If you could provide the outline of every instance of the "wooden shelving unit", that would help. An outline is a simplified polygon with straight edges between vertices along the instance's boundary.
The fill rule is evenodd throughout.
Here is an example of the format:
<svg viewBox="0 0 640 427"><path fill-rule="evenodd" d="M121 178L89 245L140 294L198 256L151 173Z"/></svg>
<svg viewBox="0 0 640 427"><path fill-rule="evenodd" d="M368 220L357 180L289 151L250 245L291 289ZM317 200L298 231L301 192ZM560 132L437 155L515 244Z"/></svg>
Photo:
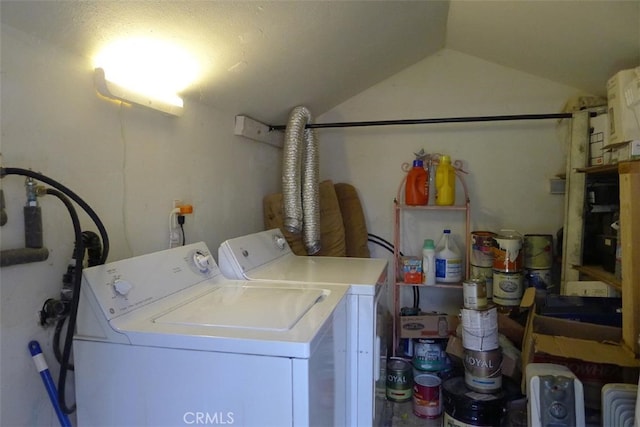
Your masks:
<svg viewBox="0 0 640 427"><path fill-rule="evenodd" d="M621 290L622 298L622 345L634 353L636 357L640 356L639 342L640 335L640 160L631 160L600 166L588 166L589 152L589 116L587 111L575 113L572 122L572 139L567 164L567 174L563 249L562 292L564 294L564 284L570 280L579 280L584 277L601 281ZM584 231L584 223L583 208L585 204L587 177L618 176L619 184L619 210L621 257L621 280L600 266L583 265L582 258Z"/></svg>

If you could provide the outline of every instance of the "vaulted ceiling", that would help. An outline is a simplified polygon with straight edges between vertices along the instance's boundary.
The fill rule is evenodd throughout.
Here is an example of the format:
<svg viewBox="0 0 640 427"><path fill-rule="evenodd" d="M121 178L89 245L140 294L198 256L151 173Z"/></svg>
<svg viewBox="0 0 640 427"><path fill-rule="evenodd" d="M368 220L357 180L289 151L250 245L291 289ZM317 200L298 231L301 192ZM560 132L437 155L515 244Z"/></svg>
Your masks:
<svg viewBox="0 0 640 427"><path fill-rule="evenodd" d="M201 79L186 92L184 96L218 108L251 116L271 124L282 124L293 106L306 105L317 116L363 90L446 47L599 95L604 95L606 80L618 70L640 65L640 1L537 1L529 0L495 1L158 1L13 1L1 0L0 15L2 23L90 59L105 44L118 36L157 35L185 45L195 54L205 71Z"/></svg>

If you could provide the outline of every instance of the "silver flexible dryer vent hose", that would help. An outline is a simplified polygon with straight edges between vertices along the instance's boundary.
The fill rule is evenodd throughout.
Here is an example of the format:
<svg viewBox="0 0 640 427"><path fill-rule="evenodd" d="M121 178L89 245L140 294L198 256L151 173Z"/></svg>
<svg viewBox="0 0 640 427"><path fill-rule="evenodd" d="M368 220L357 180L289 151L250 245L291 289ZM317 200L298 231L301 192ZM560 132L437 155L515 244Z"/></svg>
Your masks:
<svg viewBox="0 0 640 427"><path fill-rule="evenodd" d="M308 254L312 255L318 253L321 247L320 234L319 184L319 168L317 140L314 129L305 129L306 124L310 122L312 118L308 109L302 106L297 106L291 111L285 132L283 155L283 173L282 180L283 192L284 226L287 231L296 234L303 233L303 240Z"/></svg>

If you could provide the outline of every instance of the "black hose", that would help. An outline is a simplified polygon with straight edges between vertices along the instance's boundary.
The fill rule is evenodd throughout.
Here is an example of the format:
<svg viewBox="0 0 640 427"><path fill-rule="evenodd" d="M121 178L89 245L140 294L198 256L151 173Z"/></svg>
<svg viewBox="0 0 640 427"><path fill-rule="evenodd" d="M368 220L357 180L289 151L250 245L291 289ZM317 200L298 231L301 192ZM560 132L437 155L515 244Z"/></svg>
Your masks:
<svg viewBox="0 0 640 427"><path fill-rule="evenodd" d="M368 233L368 241L376 244L388 250L389 252L394 253L394 245L388 241L381 237L371 233ZM412 286L413 296L413 305L416 309L419 307L420 291L419 286ZM405 255L401 252L399 252L400 257Z"/></svg>
<svg viewBox="0 0 640 427"><path fill-rule="evenodd" d="M53 347L54 355L59 364L62 365L63 358L62 356L62 352L60 349L60 339L61 333L65 323L69 316L65 316L57 321L55 328L53 340ZM67 363L67 369L73 371L74 369L74 365L70 363Z"/></svg>
<svg viewBox="0 0 640 427"><path fill-rule="evenodd" d="M58 402L63 412L70 414L75 411L75 403L71 408L67 407L65 393L66 379L69 368L69 362L71 354L73 335L75 328L82 276L83 261L84 255L84 248L80 223L76 210L70 200L60 191L53 189L47 189L45 193L58 197L65 205L71 217L73 223L75 239L75 247L74 254L75 264L73 282L73 293L71 301L68 326L66 331L64 345L58 382Z"/></svg>
<svg viewBox="0 0 640 427"><path fill-rule="evenodd" d="M62 184L44 175L26 169L18 168L0 168L0 178L12 174L30 177L50 185L66 195L78 204L92 219L99 231L103 246L103 252L100 260L100 264L105 264L109 251L109 239L105 228L102 222L90 206L76 194L71 190Z"/></svg>
<svg viewBox="0 0 640 427"><path fill-rule="evenodd" d="M87 264L89 267L101 264L102 256L102 248L99 236L91 231L83 231L82 235L84 247L86 248L88 257Z"/></svg>

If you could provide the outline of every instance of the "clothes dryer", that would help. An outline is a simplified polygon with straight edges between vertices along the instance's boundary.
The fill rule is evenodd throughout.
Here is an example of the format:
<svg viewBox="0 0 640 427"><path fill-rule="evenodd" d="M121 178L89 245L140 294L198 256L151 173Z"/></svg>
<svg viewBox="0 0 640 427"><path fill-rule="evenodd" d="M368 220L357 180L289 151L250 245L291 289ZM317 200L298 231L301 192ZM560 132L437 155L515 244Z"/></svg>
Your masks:
<svg viewBox="0 0 640 427"><path fill-rule="evenodd" d="M78 425L105 426L170 426L196 424L222 424L252 426L346 426L346 285L336 285L271 281L262 283L224 279L205 244L198 243L85 269L73 344Z"/></svg>
<svg viewBox="0 0 640 427"><path fill-rule="evenodd" d="M349 354L348 379L348 426L375 426L381 423L385 399L385 373L387 350L391 342L387 297L389 293L387 279L387 260L367 258L329 257L317 256L311 257L295 256L279 228L265 231L230 239L222 243L218 250L218 260L221 271L228 278L261 281L309 282L348 285L348 350Z"/></svg>

